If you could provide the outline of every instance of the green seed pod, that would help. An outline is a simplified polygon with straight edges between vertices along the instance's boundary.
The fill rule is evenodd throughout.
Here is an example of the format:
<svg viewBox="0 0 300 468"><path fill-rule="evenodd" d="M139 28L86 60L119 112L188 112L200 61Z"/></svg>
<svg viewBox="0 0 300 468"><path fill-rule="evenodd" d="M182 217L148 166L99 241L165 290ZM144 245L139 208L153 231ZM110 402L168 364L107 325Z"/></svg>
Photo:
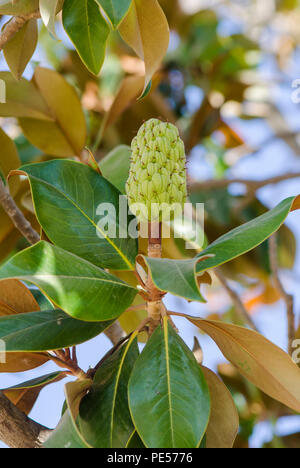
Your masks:
<svg viewBox="0 0 300 468"><path fill-rule="evenodd" d="M143 222L164 221L170 220L170 207L178 205L175 210L177 216L182 210L187 197L185 158L185 153L184 144L179 135L178 129L172 124L162 122L156 119L152 119L142 125L137 135L132 142L132 154L130 172L126 187L126 191L128 198L131 211L138 216L139 220ZM146 208L141 212L139 204L144 204ZM158 208L155 204L163 205Z"/></svg>

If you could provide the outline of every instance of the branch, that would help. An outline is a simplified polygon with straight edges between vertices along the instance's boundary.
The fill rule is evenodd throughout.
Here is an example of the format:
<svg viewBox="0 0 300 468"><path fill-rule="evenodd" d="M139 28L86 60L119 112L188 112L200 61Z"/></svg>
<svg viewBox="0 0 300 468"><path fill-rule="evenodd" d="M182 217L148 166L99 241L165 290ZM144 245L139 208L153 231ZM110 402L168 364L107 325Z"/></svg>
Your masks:
<svg viewBox="0 0 300 468"><path fill-rule="evenodd" d="M114 346L119 344L119 343L122 339L126 337L126 333L123 330L119 322L117 321L116 321L104 332L105 334L110 340Z"/></svg>
<svg viewBox="0 0 300 468"><path fill-rule="evenodd" d="M21 30L25 23L31 19L37 18L41 17L39 11L35 11L35 12L22 16L14 16L6 25L0 35L0 50L2 50L5 46L14 36L17 33Z"/></svg>
<svg viewBox="0 0 300 468"><path fill-rule="evenodd" d="M226 279L219 269L215 269L214 272L216 276L220 282L227 292L236 308L243 320L254 330L258 332L259 332L255 324L246 309L238 294L231 288Z"/></svg>
<svg viewBox="0 0 300 468"><path fill-rule="evenodd" d="M69 374L75 377L80 380L83 380L87 378L87 375L78 365L77 355L76 350L76 345L72 349L72 354L70 348L53 351L54 355L51 352L47 353L48 357L60 367L64 368L69 370Z"/></svg>
<svg viewBox="0 0 300 468"><path fill-rule="evenodd" d="M22 234L26 238L30 244L34 244L40 241L40 237L38 233L34 230L28 220L24 216L21 210L17 206L15 202L11 196L8 190L0 177L0 203L7 214L11 219L15 226Z"/></svg>
<svg viewBox="0 0 300 468"><path fill-rule="evenodd" d="M246 185L250 192L255 192L259 189L264 187L268 185L276 184L291 179L300 178L300 172L293 172L282 175L263 180L264 181L257 181L237 178L235 179L223 179L209 180L198 183L191 183L190 188L189 186L190 191L195 191L202 190L200 191L209 190L226 188L233 184L241 184Z"/></svg>
<svg viewBox="0 0 300 468"><path fill-rule="evenodd" d="M294 300L293 296L288 294L285 290L283 285L280 279L279 272L278 260L277 251L277 236L275 233L269 240L269 246L270 262L273 279L275 286L280 294L286 305L287 318L288 324L288 346L289 354L292 354L294 349L292 345L295 338L296 332L295 321L294 304Z"/></svg>
<svg viewBox="0 0 300 468"><path fill-rule="evenodd" d="M15 406L0 392L0 439L7 445L12 448L41 448L42 444L46 439L51 431L45 427L35 422L29 418Z"/></svg>

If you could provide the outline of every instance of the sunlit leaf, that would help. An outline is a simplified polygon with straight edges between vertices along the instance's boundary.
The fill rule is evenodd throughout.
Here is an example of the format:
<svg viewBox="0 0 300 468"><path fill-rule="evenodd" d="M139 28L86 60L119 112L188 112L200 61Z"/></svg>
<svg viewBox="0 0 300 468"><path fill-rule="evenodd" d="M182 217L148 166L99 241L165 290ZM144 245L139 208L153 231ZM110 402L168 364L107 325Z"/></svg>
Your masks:
<svg viewBox="0 0 300 468"><path fill-rule="evenodd" d="M40 288L55 304L74 318L86 321L104 321L116 318L129 307L138 291L112 275L90 263L62 249L42 241L37 244L17 254L0 268L0 279L13 278L31 282Z"/></svg>
<svg viewBox="0 0 300 468"><path fill-rule="evenodd" d="M25 166L20 169L29 176L37 218L49 239L57 245L91 262L100 267L118 270L134 269L135 258L137 254L137 240L131 238L128 232L128 227L120 217L121 210L128 211L126 199L120 199L120 192L94 170L87 166L73 161L59 160ZM130 223L134 218L130 215L127 222ZM106 223L109 223L109 229L106 233ZM105 215L110 208L109 218ZM105 222L101 222L103 215ZM123 207L120 202L124 202Z"/></svg>
<svg viewBox="0 0 300 468"><path fill-rule="evenodd" d="M261 244L281 227L290 212L299 208L299 197L292 197L281 202L278 206L261 216L243 225L221 237L205 249L196 258L189 260L180 260L158 259L143 257L150 270L153 281L158 288L163 291L169 292L192 301L204 301L197 286L197 275L202 274L207 270L217 267L230 261L248 252Z"/></svg>
<svg viewBox="0 0 300 468"><path fill-rule="evenodd" d="M60 2L60 0L39 0L39 6L41 17L46 27L53 36L55 38L57 38L55 28L55 19L57 11L58 5Z"/></svg>
<svg viewBox="0 0 300 468"><path fill-rule="evenodd" d="M168 49L169 41L169 27L166 17L157 0L133 0L127 15L121 24L119 30L125 42L129 44L140 58L145 62L145 77L144 92L147 88L151 80L153 75L159 67Z"/></svg>

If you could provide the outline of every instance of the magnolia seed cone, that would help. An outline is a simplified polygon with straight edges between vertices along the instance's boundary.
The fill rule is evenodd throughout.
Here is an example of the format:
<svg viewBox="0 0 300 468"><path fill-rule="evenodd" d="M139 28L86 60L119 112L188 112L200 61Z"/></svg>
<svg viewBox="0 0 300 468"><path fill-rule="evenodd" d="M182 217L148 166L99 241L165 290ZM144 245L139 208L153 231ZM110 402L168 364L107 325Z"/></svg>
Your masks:
<svg viewBox="0 0 300 468"><path fill-rule="evenodd" d="M168 221L181 214L187 197L186 168L186 161L184 143L180 138L178 130L174 125L155 119L151 119L142 125L137 135L132 142L132 154L129 178L126 185L126 192L128 197L130 209L138 218L142 222Z"/></svg>

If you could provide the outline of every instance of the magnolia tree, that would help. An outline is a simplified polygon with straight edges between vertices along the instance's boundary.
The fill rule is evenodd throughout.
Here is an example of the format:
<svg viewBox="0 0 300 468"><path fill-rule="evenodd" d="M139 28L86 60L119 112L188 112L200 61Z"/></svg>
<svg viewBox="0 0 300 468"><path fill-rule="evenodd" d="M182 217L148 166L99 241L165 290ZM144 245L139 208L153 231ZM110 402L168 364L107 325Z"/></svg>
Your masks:
<svg viewBox="0 0 300 468"><path fill-rule="evenodd" d="M289 350L291 354L296 336L293 298L285 292L279 277L276 232L280 246L288 229L282 227L290 213L300 208L300 199L297 193L269 211L260 206L250 218L237 216L254 201L256 191L260 186L296 176L291 174L263 183L247 182L248 191L235 213L235 222L218 235L207 232L203 220L211 222L204 203L212 189L226 190L231 182L221 177L201 187L187 171L186 159L201 139L220 129L226 133L234 148L244 145L222 119L217 109L206 99L192 122L180 121L178 90L172 96L172 79L180 80L179 69L190 73L189 80L223 80L221 68L204 66L208 57L188 57L189 43L195 48L216 42L225 61L216 32L217 19L210 10L196 20L180 12L179 6L150 0L4 0L0 2L3 25L0 42L9 71L0 72L1 85L0 178L0 373L13 373L36 369L49 361L57 363L57 371L11 387L0 392L0 439L13 448L231 448L239 445L237 437L242 420L233 398L235 387L227 374L228 386L204 364L199 341L192 350L183 340L174 322L178 316L212 338L231 365L237 382L251 382L273 404L274 415L300 413L300 370L290 356L258 332L248 310L228 282L227 276L233 261L264 246L264 258L268 257L266 242L269 238L269 278L273 279L273 290L286 300L289 323ZM235 312L229 320L205 318L168 310L164 296L168 293L190 302L205 303L214 281L220 281L232 300ZM59 425L51 431L28 417L42 389L49 384L72 377L65 385L65 400ZM98 364L87 369L79 368L76 347L102 333L111 339L112 347L107 354L98 356ZM166 66L162 65L169 43L169 26L163 6L173 30L178 32L186 51L180 58L172 56ZM22 77L39 41L39 54L46 53L51 69L35 65L31 79ZM207 38L193 32L195 26L212 32ZM247 67L243 61L231 72L237 81L238 72ZM248 52L258 46L238 38ZM232 100L232 90L227 92L223 86L224 100ZM231 53L235 45L225 46L232 66ZM108 43L107 66L101 71ZM180 19L176 24L174 6ZM116 69L110 76L108 68Z"/></svg>

